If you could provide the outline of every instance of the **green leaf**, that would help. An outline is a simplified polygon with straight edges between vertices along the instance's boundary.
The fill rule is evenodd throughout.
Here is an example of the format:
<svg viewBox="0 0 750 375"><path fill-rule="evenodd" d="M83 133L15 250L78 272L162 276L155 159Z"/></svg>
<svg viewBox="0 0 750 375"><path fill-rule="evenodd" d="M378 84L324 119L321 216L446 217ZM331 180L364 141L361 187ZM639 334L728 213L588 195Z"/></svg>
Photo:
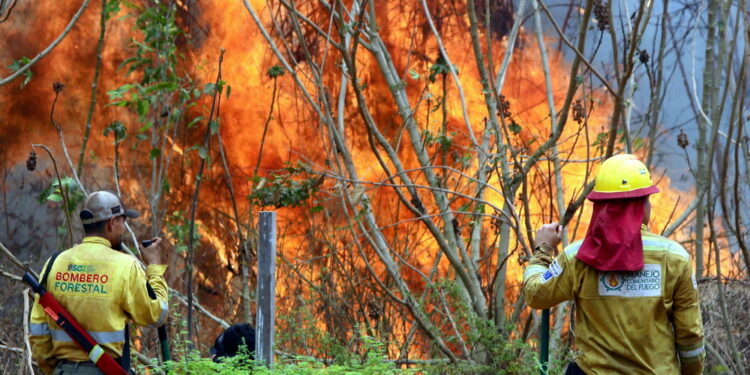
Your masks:
<svg viewBox="0 0 750 375"><path fill-rule="evenodd" d="M190 128L203 119L203 116L197 116L187 124L187 128Z"/></svg>
<svg viewBox="0 0 750 375"><path fill-rule="evenodd" d="M226 98L229 99L231 92L231 85L227 85Z"/></svg>
<svg viewBox="0 0 750 375"><path fill-rule="evenodd" d="M472 160L473 160L473 156L471 154L467 153L463 155L463 156L461 159L461 163L464 168L469 166Z"/></svg>
<svg viewBox="0 0 750 375"><path fill-rule="evenodd" d="M136 135L136 137L137 139L142 141L150 139L148 138L150 137L146 134L144 133L140 133Z"/></svg>
<svg viewBox="0 0 750 375"><path fill-rule="evenodd" d="M642 149L645 145L643 139L641 138L635 138L632 142L632 146L634 150L638 150Z"/></svg>
<svg viewBox="0 0 750 375"><path fill-rule="evenodd" d="M114 90L108 91L107 93L110 98L110 100L122 99L125 93L132 89L135 86L131 84L126 84Z"/></svg>
<svg viewBox="0 0 750 375"><path fill-rule="evenodd" d="M431 82L435 82L437 75L448 75L451 71L451 65L449 65L441 53L436 60L434 65L429 68L430 74L428 78ZM453 70L459 75L459 71L456 65L452 65Z"/></svg>
<svg viewBox="0 0 750 375"><path fill-rule="evenodd" d="M151 47L142 42L135 40L131 41L140 49L146 52L149 52L154 50L155 49Z"/></svg>
<svg viewBox="0 0 750 375"><path fill-rule="evenodd" d="M139 60L137 57L130 57L122 62L118 67L117 69L119 70L120 69L127 66L127 65L135 62Z"/></svg>
<svg viewBox="0 0 750 375"><path fill-rule="evenodd" d="M24 56L19 59L14 61L8 66L11 70L15 71L19 70L24 66L28 64L31 60L27 57ZM31 69L26 69L22 74L24 78L20 86L22 90L30 81L33 76Z"/></svg>
<svg viewBox="0 0 750 375"><path fill-rule="evenodd" d="M148 113L150 108L150 104L148 100L144 99L145 100L140 100L137 105L137 110L138 114L142 119L145 118Z"/></svg>
<svg viewBox="0 0 750 375"><path fill-rule="evenodd" d="M173 109L169 114L170 121L176 121L181 118L184 110L183 108L177 107L178 108L173 108Z"/></svg>
<svg viewBox="0 0 750 375"><path fill-rule="evenodd" d="M140 133L142 133L148 130L153 126L153 122L152 121L148 121L137 131Z"/></svg>
<svg viewBox="0 0 750 375"><path fill-rule="evenodd" d="M174 82L169 81L167 82L161 82L151 86L145 89L143 93L146 94L159 90L169 91L173 91L177 89L177 84Z"/></svg>
<svg viewBox="0 0 750 375"><path fill-rule="evenodd" d="M277 65L273 65L267 72L267 74L270 78L274 79L278 77L283 75L285 72L283 67Z"/></svg>
<svg viewBox="0 0 750 375"><path fill-rule="evenodd" d="M323 207L319 205L312 207L310 210L311 213L315 213L323 211Z"/></svg>
<svg viewBox="0 0 750 375"><path fill-rule="evenodd" d="M207 83L204 87L203 93L207 95L209 95L213 94L216 90L216 84L212 83Z"/></svg>
<svg viewBox="0 0 750 375"><path fill-rule="evenodd" d="M61 194L57 193L52 193L47 196L47 201L58 202L62 202L63 199Z"/></svg>
<svg viewBox="0 0 750 375"><path fill-rule="evenodd" d="M161 149L157 148L152 148L150 152L149 157L150 160L154 160L155 159L161 155Z"/></svg>
<svg viewBox="0 0 750 375"><path fill-rule="evenodd" d="M514 121L509 125L509 129L512 133L517 134L521 132L522 128L519 124Z"/></svg>
<svg viewBox="0 0 750 375"><path fill-rule="evenodd" d="M120 2L117 0L112 0L107 2L104 10L105 18L105 19L109 19L112 15L118 13L120 10Z"/></svg>
<svg viewBox="0 0 750 375"><path fill-rule="evenodd" d="M409 74L411 78L417 80L421 78L421 76L413 70L409 70Z"/></svg>
<svg viewBox="0 0 750 375"><path fill-rule="evenodd" d="M184 89L180 89L179 91L179 95L180 101L185 102L189 101L190 99L190 91Z"/></svg>
<svg viewBox="0 0 750 375"><path fill-rule="evenodd" d="M211 135L215 135L218 132L219 128L219 122L216 120L212 120L209 124L209 128Z"/></svg>
<svg viewBox="0 0 750 375"><path fill-rule="evenodd" d="M609 132L603 132L598 134L595 140L592 144L592 146L597 146L607 139L609 135Z"/></svg>
<svg viewBox="0 0 750 375"><path fill-rule="evenodd" d="M113 121L105 128L103 134L106 138L112 132L115 138L115 144L119 143L125 138L127 133L127 129L123 123L119 121Z"/></svg>
<svg viewBox="0 0 750 375"><path fill-rule="evenodd" d="M20 86L20 88L24 88L30 81L33 75L33 74L30 69L28 69L22 74L24 77L24 78Z"/></svg>
<svg viewBox="0 0 750 375"><path fill-rule="evenodd" d="M167 179L163 179L161 188L163 193L169 193L171 190L171 185Z"/></svg>
<svg viewBox="0 0 750 375"><path fill-rule="evenodd" d="M199 157L202 159L206 159L208 156L208 152L206 148L201 146L198 148Z"/></svg>

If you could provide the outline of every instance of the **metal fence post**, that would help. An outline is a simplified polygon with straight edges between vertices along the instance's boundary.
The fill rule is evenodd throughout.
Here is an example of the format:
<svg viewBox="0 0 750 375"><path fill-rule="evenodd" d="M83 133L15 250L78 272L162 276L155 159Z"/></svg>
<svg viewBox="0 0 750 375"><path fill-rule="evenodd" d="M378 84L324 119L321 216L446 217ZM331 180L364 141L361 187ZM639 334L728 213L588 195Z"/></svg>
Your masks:
<svg viewBox="0 0 750 375"><path fill-rule="evenodd" d="M257 261L258 259L257 302L256 324L257 330L256 341L256 359L269 368L273 367L274 351L275 317L276 271L276 212L270 211L261 211L259 219L259 235Z"/></svg>
<svg viewBox="0 0 750 375"><path fill-rule="evenodd" d="M541 316L541 325L540 329L541 333L540 364L541 364L540 375L547 375L549 358L549 351L550 317L550 309L543 309Z"/></svg>

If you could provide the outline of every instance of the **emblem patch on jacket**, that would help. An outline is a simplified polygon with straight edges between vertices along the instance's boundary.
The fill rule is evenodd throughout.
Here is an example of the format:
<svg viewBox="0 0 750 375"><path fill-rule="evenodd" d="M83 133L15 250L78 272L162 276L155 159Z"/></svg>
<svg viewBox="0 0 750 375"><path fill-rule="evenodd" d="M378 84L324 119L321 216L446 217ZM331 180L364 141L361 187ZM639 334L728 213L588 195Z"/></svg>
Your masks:
<svg viewBox="0 0 750 375"><path fill-rule="evenodd" d="M629 272L604 272L600 273L598 287L600 296L640 297L654 297L662 295L662 272L660 264L645 264L643 269L639 271Z"/></svg>
<svg viewBox="0 0 750 375"><path fill-rule="evenodd" d="M563 269L563 268L558 262L556 258L549 266L547 271L545 271L541 277L541 283L545 283L551 279L558 276L562 273Z"/></svg>

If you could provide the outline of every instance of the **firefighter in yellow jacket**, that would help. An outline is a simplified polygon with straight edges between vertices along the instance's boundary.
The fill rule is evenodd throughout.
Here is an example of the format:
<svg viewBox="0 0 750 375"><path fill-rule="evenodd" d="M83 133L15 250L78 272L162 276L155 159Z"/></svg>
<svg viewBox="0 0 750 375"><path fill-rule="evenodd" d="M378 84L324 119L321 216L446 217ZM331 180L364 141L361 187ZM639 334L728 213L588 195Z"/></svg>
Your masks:
<svg viewBox="0 0 750 375"><path fill-rule="evenodd" d="M48 274L43 285L98 343L108 353L122 364L129 362L121 360L126 340L126 323L130 320L141 326L157 326L163 324L167 317L168 309L168 288L163 275L167 267L162 262L160 251L161 239L157 238L153 244L140 250L144 260L148 265L145 273L134 256L120 252L127 218L138 218L138 213L132 210L126 210L117 196L104 190L89 194L80 213L85 233L82 243L60 253L48 270L49 259L40 275ZM45 374L101 374L85 352L45 314L43 307L36 301L31 312L30 337L34 357Z"/></svg>
<svg viewBox="0 0 750 375"><path fill-rule="evenodd" d="M704 355L703 332L697 286L689 255L680 244L646 230L650 214L649 195L658 192L645 165L632 155L619 155L607 159L600 167L593 191L588 197L594 204L590 225L584 239L571 244L553 259L555 248L559 243L561 227L556 223L546 224L537 231L534 257L524 273L524 294L529 307L545 310L566 300L575 300L576 313L575 340L579 354L565 374L702 374Z"/></svg>

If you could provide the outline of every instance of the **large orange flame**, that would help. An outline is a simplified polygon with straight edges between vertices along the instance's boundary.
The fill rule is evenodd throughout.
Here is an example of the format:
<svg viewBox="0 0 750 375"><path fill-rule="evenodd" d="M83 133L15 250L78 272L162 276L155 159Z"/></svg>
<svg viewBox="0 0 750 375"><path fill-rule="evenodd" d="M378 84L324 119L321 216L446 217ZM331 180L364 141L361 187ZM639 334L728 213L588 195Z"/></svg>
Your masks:
<svg viewBox="0 0 750 375"><path fill-rule="evenodd" d="M253 209L243 197L250 194L261 143L263 148L258 175L265 177L289 162L303 161L318 173L333 170L332 150L325 127L307 103L289 73L275 79L266 75L270 67L279 63L240 1L207 3L178 2L191 43L180 46L185 53L182 69L209 83L214 80L219 49L226 49L222 78L232 86L232 95L221 103L221 128L243 216ZM357 323L365 326L389 313L395 317L390 323L396 340L404 342L412 326L400 306L390 301L373 281L370 271L385 281L388 277L355 222L356 214L342 204L338 189L353 189L352 184L327 178L319 191L305 206L279 209L279 314L289 319L279 322L281 330L316 328L322 331L351 336L345 329ZM9 160L23 160L19 152L32 142L58 143L47 118L52 99L51 83L58 80L68 85L57 106L57 116L74 151L79 147L93 72L98 9L94 3L76 27L56 50L32 69L35 75L28 87L19 90L17 82L0 88L0 132ZM429 146L437 164L444 162L470 175L476 174L476 150L471 146L455 82L448 76L429 83L430 68L438 55L436 41L424 23L421 5L378 1L376 5L381 34L404 81L420 129L439 135L444 125L438 103L447 94L445 126L452 142L442 157L437 144ZM197 254L199 289L198 298L229 319L239 313L238 295L237 244L231 209L219 164L215 163L201 195L202 250ZM454 278L445 256L440 258L434 237L399 203L392 187L364 184L381 227L394 251L403 257L402 277L417 296L433 287L424 282L436 263L438 280ZM526 156L546 141L552 129L540 54L532 38L522 36L523 46L516 50L502 92L509 104L511 119L521 127L504 142ZM133 21L127 18L109 21L97 106L87 176L93 185L111 187L112 141L100 135L109 120L124 119L132 130L138 126L135 114L108 106L105 92L133 79L116 68L127 56ZM592 145L608 127L611 105L606 94L585 84L585 90L576 95L586 113L580 124L571 117L557 147L563 164L564 202L570 202L593 177L602 149ZM75 3L45 3L20 2L10 25L0 26L7 37L0 41L3 65L24 55L31 56L58 32L76 9ZM447 52L458 69L473 132L480 140L487 114L482 86L468 39L468 20L461 10L441 17L441 31ZM364 50L357 53L359 79L366 88L363 93L377 123L409 170L419 167L389 89L373 57ZM360 180L377 183L389 180L370 146L352 89L348 84L343 121L347 140ZM555 188L550 161L544 160L529 174L530 194L529 209L534 227L561 217L550 189ZM341 57L314 32L308 41L322 70L329 101L339 96ZM670 219L673 206L680 213L689 203L688 195L671 188L669 177L659 177L660 194L653 197L652 231L659 232ZM292 38L280 7L258 0L251 1L278 44ZM498 265L491 220L482 219L483 237L480 270L487 285ZM191 197L196 163L175 177L169 208L186 211ZM552 53L550 65L555 107L560 110L569 78L569 66L559 53ZM524 266L516 235L512 234L506 298L516 300ZM301 54L284 50L285 56L298 59L293 67L307 89L318 94L309 64ZM591 208L587 204L568 228L571 241L584 235ZM446 182L454 190L471 195L475 187L471 181L446 171ZM143 193L136 173L126 170L123 183L125 194L136 199ZM186 151L198 136L190 131L186 141L174 139L169 142L183 160L197 160ZM299 6L314 21L328 26L330 14L307 2ZM506 42L493 40L490 50L497 69ZM458 215L456 227L465 236L469 235L471 215ZM485 199L499 209L506 204L501 194L487 190ZM419 192L430 214L435 214L434 202L427 191ZM416 184L427 185L421 170L410 173ZM455 212L470 201L458 198L451 205ZM431 345L418 339L419 353L428 353ZM330 301L320 301L320 289L330 294ZM494 187L501 187L497 176L489 180ZM398 348L390 347L391 355L399 355ZM437 302L427 309L442 309ZM336 320L348 316L346 325ZM433 0L433 11L442 4ZM521 211L520 201L511 202ZM270 14L280 23L274 26Z"/></svg>

